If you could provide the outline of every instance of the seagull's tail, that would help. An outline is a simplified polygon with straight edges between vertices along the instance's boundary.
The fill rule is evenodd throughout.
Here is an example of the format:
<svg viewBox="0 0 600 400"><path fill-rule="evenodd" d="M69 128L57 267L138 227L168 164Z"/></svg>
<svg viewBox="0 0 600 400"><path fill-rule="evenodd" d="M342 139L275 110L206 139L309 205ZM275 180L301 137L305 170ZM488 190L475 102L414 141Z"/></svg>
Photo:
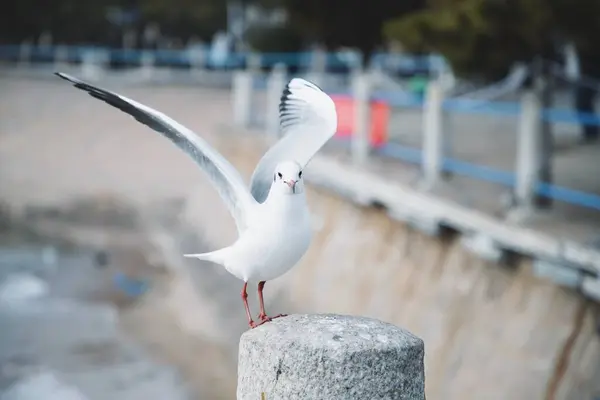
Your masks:
<svg viewBox="0 0 600 400"><path fill-rule="evenodd" d="M191 258L195 258L201 260L209 261L223 266L225 259L225 251L229 248L224 248L222 249L211 252L194 254L184 254L184 257Z"/></svg>

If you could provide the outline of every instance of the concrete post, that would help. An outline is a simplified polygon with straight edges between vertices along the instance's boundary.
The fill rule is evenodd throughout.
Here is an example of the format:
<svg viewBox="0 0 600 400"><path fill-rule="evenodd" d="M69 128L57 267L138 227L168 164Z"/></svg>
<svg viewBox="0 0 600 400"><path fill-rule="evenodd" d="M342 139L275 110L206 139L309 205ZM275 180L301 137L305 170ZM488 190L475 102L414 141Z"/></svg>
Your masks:
<svg viewBox="0 0 600 400"><path fill-rule="evenodd" d="M19 67L28 67L30 64L32 55L33 47L32 42L28 40L22 42L19 48Z"/></svg>
<svg viewBox="0 0 600 400"><path fill-rule="evenodd" d="M356 73L361 73L363 70L363 63L364 55L361 53L357 53L357 55L356 59L351 62L349 66L350 74L351 75L358 74Z"/></svg>
<svg viewBox="0 0 600 400"><path fill-rule="evenodd" d="M313 399L334 400L392 399L399 400L424 400L424 342L409 332L390 324L367 318L337 315L293 315L278 319L246 332L241 337L239 349L237 400Z"/></svg>
<svg viewBox="0 0 600 400"><path fill-rule="evenodd" d="M193 48L188 51L189 58L190 64L190 70L192 75L201 77L205 74L206 70L205 71L206 53L203 48Z"/></svg>
<svg viewBox="0 0 600 400"><path fill-rule="evenodd" d="M367 72L357 73L352 75L352 92L354 103L354 132L352 132L351 150L352 152L352 160L355 165L360 166L364 165L367 161L370 148L369 138L370 134L371 110L370 105L371 83L371 75Z"/></svg>
<svg viewBox="0 0 600 400"><path fill-rule="evenodd" d="M140 58L140 69L141 75L143 80L151 80L153 77L155 69L155 54L151 51L143 51Z"/></svg>
<svg viewBox="0 0 600 400"><path fill-rule="evenodd" d="M327 66L327 54L324 48L319 47L314 49L311 55L311 64L308 79L312 82L318 86L322 87L324 83L324 77L326 72Z"/></svg>
<svg viewBox="0 0 600 400"><path fill-rule="evenodd" d="M54 71L62 71L68 67L69 55L68 50L68 46L60 45L55 48L54 57Z"/></svg>
<svg viewBox="0 0 600 400"><path fill-rule="evenodd" d="M432 80L427 87L423 115L423 163L422 167L423 171L423 184L425 188L430 188L438 182L441 176L443 169L444 146L443 127L443 111L444 91L442 83L438 80Z"/></svg>
<svg viewBox="0 0 600 400"><path fill-rule="evenodd" d="M101 50L90 50L85 52L82 56L81 71L82 77L88 80L95 80L99 79L103 72L104 64L106 61L106 54Z"/></svg>
<svg viewBox="0 0 600 400"><path fill-rule="evenodd" d="M276 139L279 135L279 105L283 91L285 88L287 76L287 70L285 64L276 64L272 69L267 82L267 101L266 124L267 133Z"/></svg>
<svg viewBox="0 0 600 400"><path fill-rule="evenodd" d="M245 128L249 127L252 108L251 107L253 83L253 74L247 70L235 71L233 78L232 96L233 104L233 119L236 126Z"/></svg>
<svg viewBox="0 0 600 400"><path fill-rule="evenodd" d="M253 73L258 73L261 71L262 63L262 59L260 54L255 53L251 53L248 57L247 62L247 66L246 66L249 71Z"/></svg>
<svg viewBox="0 0 600 400"><path fill-rule="evenodd" d="M541 154L540 155L542 130L541 117L541 102L537 92L533 90L528 90L522 95L520 122L519 120L516 168L516 183L514 191L517 207L526 212L532 210L535 206L535 186L540 174Z"/></svg>

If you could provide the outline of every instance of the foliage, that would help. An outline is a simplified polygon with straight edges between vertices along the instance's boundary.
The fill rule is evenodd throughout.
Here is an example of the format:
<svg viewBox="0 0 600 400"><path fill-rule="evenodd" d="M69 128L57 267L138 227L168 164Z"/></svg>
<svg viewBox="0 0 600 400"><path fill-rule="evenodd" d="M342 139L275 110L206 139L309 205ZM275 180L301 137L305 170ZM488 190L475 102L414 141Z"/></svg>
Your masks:
<svg viewBox="0 0 600 400"><path fill-rule="evenodd" d="M552 57L559 34L555 10L548 6L551 0L431 0L423 9L413 14L388 21L383 27L386 38L399 40L408 50L433 51L443 54L450 62L457 73L464 75L476 75L486 78L495 79L505 75L515 61L531 61L535 56Z"/></svg>

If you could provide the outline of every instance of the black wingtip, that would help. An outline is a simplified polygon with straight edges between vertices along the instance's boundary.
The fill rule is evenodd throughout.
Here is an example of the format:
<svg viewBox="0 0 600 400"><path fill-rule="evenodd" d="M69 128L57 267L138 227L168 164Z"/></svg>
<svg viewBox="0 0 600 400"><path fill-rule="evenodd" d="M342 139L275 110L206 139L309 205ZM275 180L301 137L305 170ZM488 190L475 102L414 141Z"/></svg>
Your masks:
<svg viewBox="0 0 600 400"><path fill-rule="evenodd" d="M286 84L280 99L279 107L279 111L282 112L286 110L288 106L289 99L292 92L291 86L293 79ZM319 90L317 91L325 92L319 86L312 82L305 79L301 79L304 86L309 88Z"/></svg>
<svg viewBox="0 0 600 400"><path fill-rule="evenodd" d="M287 103L290 95L291 95L291 91L289 87L289 83L288 83L285 88L280 98L279 110L282 111L287 107Z"/></svg>
<svg viewBox="0 0 600 400"><path fill-rule="evenodd" d="M79 83L83 83L81 81L65 73L61 72L54 72L54 75L58 76L60 78L75 84Z"/></svg>

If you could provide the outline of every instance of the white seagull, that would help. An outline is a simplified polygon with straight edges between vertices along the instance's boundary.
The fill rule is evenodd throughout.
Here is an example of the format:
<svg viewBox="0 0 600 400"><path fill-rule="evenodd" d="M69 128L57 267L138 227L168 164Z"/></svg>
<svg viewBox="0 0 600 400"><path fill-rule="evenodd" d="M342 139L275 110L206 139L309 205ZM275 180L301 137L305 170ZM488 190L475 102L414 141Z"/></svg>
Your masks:
<svg viewBox="0 0 600 400"><path fill-rule="evenodd" d="M248 188L237 170L214 148L192 131L159 111L121 95L95 86L63 73L57 72L57 76L71 82L76 87L132 116L137 120L163 135L194 160L207 175L227 206L235 221L239 238L230 246L208 253L183 255L218 264L244 282L241 294L250 329L285 314L269 317L265 311L262 291L266 281L274 279L289 271L303 256L309 247L312 235L310 216L304 191L303 169L320 148L334 135L337 129L337 114L333 100L316 85L300 78L293 78L286 86L279 105L279 115L282 138L264 154L255 169ZM247 301L247 286L249 282L258 282L258 293L260 308L258 324L253 320Z"/></svg>

